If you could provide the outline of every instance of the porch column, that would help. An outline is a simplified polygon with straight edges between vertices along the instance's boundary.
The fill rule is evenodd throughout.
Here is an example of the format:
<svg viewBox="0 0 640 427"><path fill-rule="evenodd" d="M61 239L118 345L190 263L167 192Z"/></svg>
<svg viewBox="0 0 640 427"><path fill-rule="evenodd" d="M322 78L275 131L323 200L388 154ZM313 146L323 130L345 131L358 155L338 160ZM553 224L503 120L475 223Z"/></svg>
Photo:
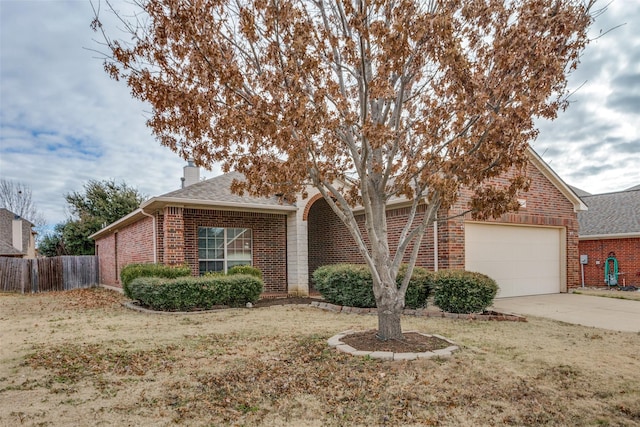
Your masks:
<svg viewBox="0 0 640 427"><path fill-rule="evenodd" d="M304 210L300 209L298 211L289 213L287 217L287 251L288 293L293 295L304 296L309 296L308 268L307 222L303 220Z"/></svg>

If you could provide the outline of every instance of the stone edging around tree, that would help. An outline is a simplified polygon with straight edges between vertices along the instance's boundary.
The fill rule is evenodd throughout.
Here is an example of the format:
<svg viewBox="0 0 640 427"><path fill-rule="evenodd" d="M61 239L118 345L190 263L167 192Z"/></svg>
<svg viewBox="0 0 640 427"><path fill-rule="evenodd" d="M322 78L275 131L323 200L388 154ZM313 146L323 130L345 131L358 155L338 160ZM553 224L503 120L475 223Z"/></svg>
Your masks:
<svg viewBox="0 0 640 427"><path fill-rule="evenodd" d="M419 353L407 352L398 353L382 351L366 351L358 350L342 342L341 339L357 331L349 330L335 335L328 340L328 345L335 348L339 351L355 356L369 357L375 359L394 361L439 358L448 358L452 356L452 353L458 351L459 347L452 341L442 336L434 334L426 334L415 331L407 331L404 333L416 333L428 337L434 337L444 341L450 344L447 348Z"/></svg>
<svg viewBox="0 0 640 427"><path fill-rule="evenodd" d="M467 314L449 313L441 311L437 311L428 309L404 309L402 314L407 315L423 317L461 319L471 320L492 321L508 321L527 322L526 318L515 314L510 314L500 313L492 311L483 313L475 313ZM377 308L362 308L336 305L324 302L312 301L311 306L321 309L338 313L359 314L377 314Z"/></svg>

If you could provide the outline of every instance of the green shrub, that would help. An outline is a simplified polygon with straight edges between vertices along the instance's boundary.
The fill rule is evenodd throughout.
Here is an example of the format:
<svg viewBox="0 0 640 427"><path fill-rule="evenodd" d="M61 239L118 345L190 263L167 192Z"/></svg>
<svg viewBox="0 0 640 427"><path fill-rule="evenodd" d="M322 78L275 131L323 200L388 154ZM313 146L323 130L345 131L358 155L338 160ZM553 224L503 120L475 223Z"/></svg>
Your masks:
<svg viewBox="0 0 640 427"><path fill-rule="evenodd" d="M168 279L192 275L191 274L191 270L187 265L179 266L168 266L160 264L127 264L121 271L120 276L124 294L131 299L136 299L131 296L131 292L129 288L130 283L135 279L139 277L149 277L170 278Z"/></svg>
<svg viewBox="0 0 640 427"><path fill-rule="evenodd" d="M173 279L169 279L157 277L139 277L133 280L129 286L132 299L137 300L143 305L155 310L168 311L188 311L196 309L208 309L217 305L225 305L235 307L244 305L248 302L256 303L263 289L263 281L254 276L237 274L230 276L180 277Z"/></svg>
<svg viewBox="0 0 640 427"><path fill-rule="evenodd" d="M366 308L376 307L375 298L373 294L371 274L368 268L364 265L342 264L334 264L320 267L314 271L313 276L315 287L328 302L339 305Z"/></svg>
<svg viewBox="0 0 640 427"><path fill-rule="evenodd" d="M315 287L328 302L339 305L366 308L377 307L373 290L373 284L370 270L365 265L343 264L334 264L320 267L314 271L313 276ZM420 267L415 267L414 271L405 296L405 306L409 308L419 308L425 306L433 284L433 274ZM397 283L399 287L406 272L406 265L402 265L398 274Z"/></svg>
<svg viewBox="0 0 640 427"><path fill-rule="evenodd" d="M263 277L261 270L259 268L248 265L237 265L228 269L227 275L244 274L254 276L262 279Z"/></svg>
<svg viewBox="0 0 640 427"><path fill-rule="evenodd" d="M405 296L405 307L413 309L423 308L427 306L427 301L435 285L435 274L427 269L417 266L415 266ZM406 274L407 266L403 264L400 268L397 278L397 283L399 287Z"/></svg>
<svg viewBox="0 0 640 427"><path fill-rule="evenodd" d="M498 286L494 280L487 276L480 273L457 270L441 270L435 274L435 285L434 301L435 305L447 312L456 313L476 313L481 312L491 305L495 297L498 290Z"/></svg>

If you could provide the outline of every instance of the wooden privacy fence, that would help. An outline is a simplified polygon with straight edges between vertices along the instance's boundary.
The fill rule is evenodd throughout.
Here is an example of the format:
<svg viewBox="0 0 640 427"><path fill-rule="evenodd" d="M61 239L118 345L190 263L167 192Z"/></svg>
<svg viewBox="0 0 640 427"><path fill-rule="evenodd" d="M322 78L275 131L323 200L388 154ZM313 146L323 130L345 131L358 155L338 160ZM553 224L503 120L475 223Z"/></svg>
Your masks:
<svg viewBox="0 0 640 427"><path fill-rule="evenodd" d="M0 257L0 290L6 292L19 292L24 293L67 290L94 286L99 283L98 268L98 258L94 256L61 256L59 257L28 259Z"/></svg>

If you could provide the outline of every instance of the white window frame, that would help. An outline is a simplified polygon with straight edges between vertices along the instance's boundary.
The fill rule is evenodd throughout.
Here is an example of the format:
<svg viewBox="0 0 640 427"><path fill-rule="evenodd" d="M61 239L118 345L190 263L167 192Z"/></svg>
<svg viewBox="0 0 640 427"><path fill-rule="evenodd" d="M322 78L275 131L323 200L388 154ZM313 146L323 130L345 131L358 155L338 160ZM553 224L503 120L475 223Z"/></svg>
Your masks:
<svg viewBox="0 0 640 427"><path fill-rule="evenodd" d="M200 266L200 262L222 262L223 266L222 272L226 273L230 267L228 267L228 262L237 262L235 261L247 262L247 264L234 264L237 265L253 265L253 232L251 228L237 227L231 227L199 226L198 229L198 244L197 248L198 254L198 266L199 274L201 275L213 270L202 270ZM223 230L223 258L200 258L200 229L219 229ZM228 255L228 247L235 239L231 241L228 240L228 232L233 229L234 230L243 230L242 234L248 231L249 233L249 242L250 246L249 251L249 259L233 260L229 260ZM213 248L205 248L205 250L211 249Z"/></svg>

